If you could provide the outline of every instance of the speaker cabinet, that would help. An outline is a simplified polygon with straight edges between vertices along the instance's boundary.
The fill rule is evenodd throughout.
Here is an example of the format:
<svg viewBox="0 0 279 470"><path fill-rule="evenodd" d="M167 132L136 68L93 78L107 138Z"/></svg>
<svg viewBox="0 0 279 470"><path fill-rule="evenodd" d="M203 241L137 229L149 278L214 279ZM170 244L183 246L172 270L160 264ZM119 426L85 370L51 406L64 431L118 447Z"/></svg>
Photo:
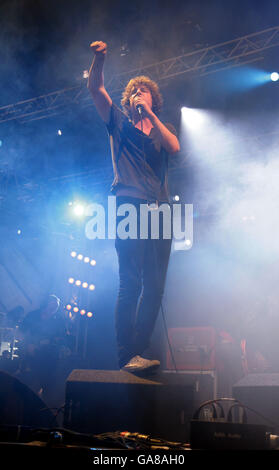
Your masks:
<svg viewBox="0 0 279 470"><path fill-rule="evenodd" d="M14 377L5 372L0 370L0 426L11 425L38 426L45 427L56 427L56 420L54 416L47 406L31 389Z"/></svg>
<svg viewBox="0 0 279 470"><path fill-rule="evenodd" d="M81 370L73 370L66 381L64 426L76 431L97 434L105 432L121 431L139 432L143 434L148 434L168 440L183 442L188 440L189 424L193 411L194 381L189 384L189 377L186 383L184 376L173 374L157 374L149 378L145 378L123 371Z"/></svg>
<svg viewBox="0 0 279 470"><path fill-rule="evenodd" d="M279 373L263 373L261 374L250 374L243 378L233 386L233 397L241 402L247 407L246 411L248 418L248 423L255 424L262 424L269 425L273 427L274 432L279 433Z"/></svg>

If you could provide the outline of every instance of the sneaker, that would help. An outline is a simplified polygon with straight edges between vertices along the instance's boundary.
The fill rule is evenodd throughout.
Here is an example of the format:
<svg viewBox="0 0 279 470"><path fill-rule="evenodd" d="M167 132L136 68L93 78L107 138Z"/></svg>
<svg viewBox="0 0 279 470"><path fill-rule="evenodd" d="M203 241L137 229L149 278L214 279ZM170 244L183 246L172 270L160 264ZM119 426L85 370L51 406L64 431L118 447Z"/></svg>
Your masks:
<svg viewBox="0 0 279 470"><path fill-rule="evenodd" d="M140 357L142 356L137 355L131 359L130 360L126 365L122 367L122 370L130 372L145 371L150 371L155 369L159 367L160 365L160 361L158 360L150 360Z"/></svg>

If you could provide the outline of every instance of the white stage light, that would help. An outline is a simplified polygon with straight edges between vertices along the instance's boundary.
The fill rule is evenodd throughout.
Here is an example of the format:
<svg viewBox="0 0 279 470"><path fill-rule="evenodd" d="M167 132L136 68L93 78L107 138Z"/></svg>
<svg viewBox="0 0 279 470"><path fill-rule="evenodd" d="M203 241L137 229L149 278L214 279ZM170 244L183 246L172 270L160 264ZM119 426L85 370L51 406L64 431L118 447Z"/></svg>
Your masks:
<svg viewBox="0 0 279 470"><path fill-rule="evenodd" d="M278 81L279 78L279 74L277 72L273 72L272 74L271 72L270 79L273 81Z"/></svg>
<svg viewBox="0 0 279 470"><path fill-rule="evenodd" d="M82 204L76 204L73 210L74 214L77 216L82 216L84 214L85 208Z"/></svg>
<svg viewBox="0 0 279 470"><path fill-rule="evenodd" d="M204 114L202 110L189 108L187 107L182 107L181 110L183 121L187 127L193 130L199 129L202 124L203 124L204 120Z"/></svg>

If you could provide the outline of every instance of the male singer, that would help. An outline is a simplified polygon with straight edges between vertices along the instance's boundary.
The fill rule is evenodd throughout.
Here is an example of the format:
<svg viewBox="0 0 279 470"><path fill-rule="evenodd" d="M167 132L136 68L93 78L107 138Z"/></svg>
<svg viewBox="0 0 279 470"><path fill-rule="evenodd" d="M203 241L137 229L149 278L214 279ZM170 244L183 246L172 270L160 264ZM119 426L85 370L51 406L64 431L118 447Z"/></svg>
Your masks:
<svg viewBox="0 0 279 470"><path fill-rule="evenodd" d="M136 77L130 80L123 93L121 103L123 110L118 109L105 89L103 69L107 50L107 44L101 41L95 41L90 46L94 54L93 62L89 72L88 87L91 93L97 110L107 127L110 139L114 179L112 187L118 206L124 203L131 203L139 212L141 204L146 204L150 210L158 210L161 203L169 203L167 172L168 168L168 155L179 151L179 144L174 128L170 125L164 125L158 117L162 103L162 98L156 83L145 76ZM160 233L159 239L140 239L139 230L137 239L127 239L117 238L115 244L118 257L120 283L115 315L119 365L124 370L132 372L149 372L159 367L160 361L147 359L143 355L149 344L161 303L171 248L171 238L165 240Z"/></svg>

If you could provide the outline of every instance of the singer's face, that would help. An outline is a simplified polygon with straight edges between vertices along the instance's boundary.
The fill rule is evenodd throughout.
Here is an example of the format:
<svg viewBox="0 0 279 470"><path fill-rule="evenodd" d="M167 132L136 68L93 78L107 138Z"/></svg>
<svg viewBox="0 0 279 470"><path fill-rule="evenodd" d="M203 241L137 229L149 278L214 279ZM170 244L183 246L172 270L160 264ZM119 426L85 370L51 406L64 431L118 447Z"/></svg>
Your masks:
<svg viewBox="0 0 279 470"><path fill-rule="evenodd" d="M130 98L130 105L131 109L135 111L137 106L142 99L152 110L152 96L150 91L148 87L142 84L142 85L135 86L132 90Z"/></svg>

